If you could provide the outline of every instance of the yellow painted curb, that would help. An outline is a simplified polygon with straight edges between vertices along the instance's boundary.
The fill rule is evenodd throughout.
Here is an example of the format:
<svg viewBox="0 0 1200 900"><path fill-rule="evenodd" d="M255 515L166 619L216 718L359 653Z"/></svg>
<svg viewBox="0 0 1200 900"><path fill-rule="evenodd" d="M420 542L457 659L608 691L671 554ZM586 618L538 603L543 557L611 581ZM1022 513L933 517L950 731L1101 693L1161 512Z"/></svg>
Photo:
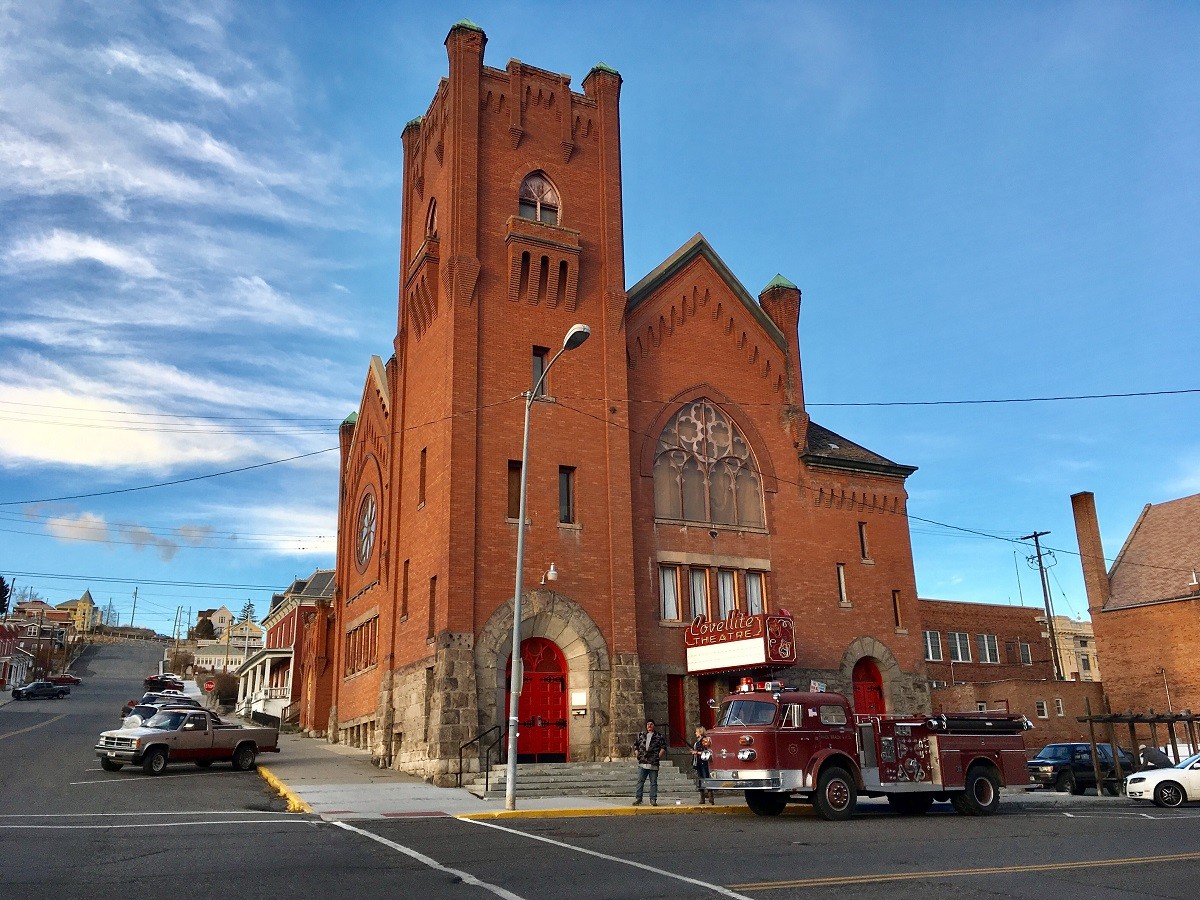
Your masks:
<svg viewBox="0 0 1200 900"><path fill-rule="evenodd" d="M273 790L286 800L289 812L312 813L312 808L296 794L268 768L260 765L257 770L260 775Z"/></svg>

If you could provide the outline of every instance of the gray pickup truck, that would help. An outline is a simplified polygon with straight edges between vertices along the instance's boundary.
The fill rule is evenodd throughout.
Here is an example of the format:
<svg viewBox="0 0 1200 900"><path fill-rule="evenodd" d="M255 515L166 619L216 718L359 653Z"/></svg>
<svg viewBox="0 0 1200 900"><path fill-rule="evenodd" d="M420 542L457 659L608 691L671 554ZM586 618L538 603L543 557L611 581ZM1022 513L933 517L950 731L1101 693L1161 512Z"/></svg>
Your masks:
<svg viewBox="0 0 1200 900"><path fill-rule="evenodd" d="M13 689L13 700L61 699L69 695L71 691L69 686L56 684L49 681L36 681L29 684Z"/></svg>
<svg viewBox="0 0 1200 900"><path fill-rule="evenodd" d="M140 765L145 773L153 775L161 774L169 763L190 762L204 769L217 761L230 761L235 769L246 771L254 768L259 752L279 752L277 728L247 727L225 722L210 711L203 709L166 707L139 728L127 728L103 732L94 750L105 771L119 771L125 764Z"/></svg>

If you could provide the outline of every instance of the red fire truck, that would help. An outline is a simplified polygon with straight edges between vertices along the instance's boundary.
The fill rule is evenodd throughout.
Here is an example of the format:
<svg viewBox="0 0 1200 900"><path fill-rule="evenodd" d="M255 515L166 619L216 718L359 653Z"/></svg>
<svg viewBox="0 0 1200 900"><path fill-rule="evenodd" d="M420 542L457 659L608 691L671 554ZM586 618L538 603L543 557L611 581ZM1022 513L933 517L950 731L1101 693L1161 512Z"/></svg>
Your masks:
<svg viewBox="0 0 1200 900"><path fill-rule="evenodd" d="M791 801L811 803L821 817L831 821L849 819L859 796L886 796L893 809L902 815L922 815L937 801L949 800L957 812L966 815L988 816L998 810L1001 785L1027 785L1023 731L1033 726L1024 716L989 712L926 716L854 715L847 699L838 693L800 691L776 681L756 683L746 680L722 702L717 726L708 732L711 742L710 776L703 788L722 791L743 791L750 810L761 816L778 816Z"/></svg>

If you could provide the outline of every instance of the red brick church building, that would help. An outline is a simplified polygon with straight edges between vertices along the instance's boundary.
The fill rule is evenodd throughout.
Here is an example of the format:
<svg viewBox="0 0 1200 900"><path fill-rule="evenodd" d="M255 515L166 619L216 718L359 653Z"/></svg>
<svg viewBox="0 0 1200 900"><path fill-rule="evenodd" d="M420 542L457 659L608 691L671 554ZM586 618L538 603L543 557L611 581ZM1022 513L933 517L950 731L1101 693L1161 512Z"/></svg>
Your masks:
<svg viewBox="0 0 1200 900"><path fill-rule="evenodd" d="M524 397L573 324L590 325L591 338L557 362L532 410L522 622L521 759L582 761L625 755L647 716L661 722L677 746L737 679L767 669L688 655L697 619L758 627L769 618L795 629L787 680L852 693L861 709L924 710L929 703L906 509L905 478L914 472L812 422L806 410L798 336L800 290L780 276L753 297L699 233L629 289L624 254L619 106L621 76L598 64L573 92L569 78L512 59L503 70L485 65L483 30L462 21L446 37L449 66L426 113L405 127L398 325L391 358L371 357L359 410L342 425L336 597L311 623L303 726L372 750L379 763L443 781L457 764L459 745L507 719Z"/></svg>

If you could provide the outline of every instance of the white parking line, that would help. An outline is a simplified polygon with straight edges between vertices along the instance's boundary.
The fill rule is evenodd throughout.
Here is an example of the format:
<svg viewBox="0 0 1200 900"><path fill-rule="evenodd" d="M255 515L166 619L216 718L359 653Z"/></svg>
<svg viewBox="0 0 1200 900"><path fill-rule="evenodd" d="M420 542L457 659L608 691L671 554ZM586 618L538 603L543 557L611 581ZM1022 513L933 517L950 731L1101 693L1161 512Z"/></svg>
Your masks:
<svg viewBox="0 0 1200 900"><path fill-rule="evenodd" d="M124 778L120 777L67 783L72 786L95 784L133 784L154 783L163 779L185 777L206 777L208 773L199 772L171 775L163 775L141 778Z"/></svg>
<svg viewBox="0 0 1200 900"><path fill-rule="evenodd" d="M16 825L0 824L0 830L78 830L155 828L220 825L231 824L293 824L312 825L314 821L307 819L297 819L223 820L222 819L186 822L163 822L140 824L92 824L70 825L42 824Z"/></svg>
<svg viewBox="0 0 1200 900"><path fill-rule="evenodd" d="M465 883L485 889L506 900L525 900L522 897L496 885L481 880L466 872L444 866L433 859L413 849L387 839L366 830L357 828L342 821L333 821L332 825L359 834L404 854L434 869L457 877Z"/></svg>
<svg viewBox="0 0 1200 900"><path fill-rule="evenodd" d="M720 886L657 868L649 865L562 842L539 835L532 834L509 828L490 822L473 819L459 819L459 821L491 828L577 852L636 868L693 885L736 900L750 900L750 898Z"/></svg>

